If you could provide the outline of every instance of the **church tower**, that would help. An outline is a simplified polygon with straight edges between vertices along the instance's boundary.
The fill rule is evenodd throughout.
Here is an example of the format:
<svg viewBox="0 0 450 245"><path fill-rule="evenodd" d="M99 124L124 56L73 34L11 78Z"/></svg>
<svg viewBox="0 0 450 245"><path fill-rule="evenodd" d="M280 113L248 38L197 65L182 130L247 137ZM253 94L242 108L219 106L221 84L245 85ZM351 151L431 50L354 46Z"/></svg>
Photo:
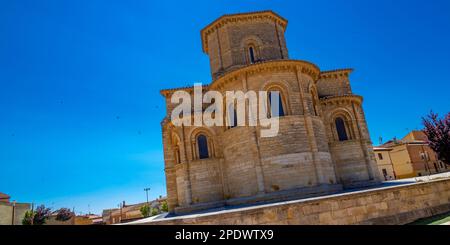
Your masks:
<svg viewBox="0 0 450 245"><path fill-rule="evenodd" d="M203 51L209 55L211 71L213 80L215 80L226 73L240 68L247 65L267 61L288 59L288 52L284 35L288 21L271 11L264 12L250 13L231 15L224 15L203 29L201 32Z"/></svg>

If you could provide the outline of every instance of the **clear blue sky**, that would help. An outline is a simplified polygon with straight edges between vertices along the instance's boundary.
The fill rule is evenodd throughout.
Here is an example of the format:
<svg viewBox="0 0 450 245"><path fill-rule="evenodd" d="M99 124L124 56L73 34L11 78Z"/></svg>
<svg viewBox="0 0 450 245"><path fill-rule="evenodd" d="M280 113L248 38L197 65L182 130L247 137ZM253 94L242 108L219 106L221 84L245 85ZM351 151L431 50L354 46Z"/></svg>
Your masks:
<svg viewBox="0 0 450 245"><path fill-rule="evenodd" d="M365 97L364 105L372 139L376 144L380 135L386 140L395 136L402 137L410 129L421 128L421 117L432 109L441 114L450 111L450 2L446 0L437 1L385 0L378 1L322 0L317 1L257 0L156 1L148 0L118 1L105 0L41 1L28 0L13 1L1 0L0 6L0 192L7 193L20 202L42 203L55 208L66 206L84 212L90 211L99 212L104 208L116 207L121 200L131 203L145 201L144 187L151 187L151 197L165 194L165 184L160 123L165 114L163 98L159 94L160 89L210 82L208 57L202 53L199 30L222 14L272 9L289 20L286 37L291 58L307 60L319 65L323 70L349 67L356 68L351 78L354 92Z"/></svg>

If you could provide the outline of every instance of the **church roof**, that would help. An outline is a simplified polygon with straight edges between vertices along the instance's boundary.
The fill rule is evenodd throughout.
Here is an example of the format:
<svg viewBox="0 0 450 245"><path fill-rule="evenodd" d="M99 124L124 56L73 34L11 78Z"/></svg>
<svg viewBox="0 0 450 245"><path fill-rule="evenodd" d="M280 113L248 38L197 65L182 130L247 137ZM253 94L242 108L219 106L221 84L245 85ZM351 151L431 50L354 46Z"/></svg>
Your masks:
<svg viewBox="0 0 450 245"><path fill-rule="evenodd" d="M8 199L11 197L8 195L0 192L0 199Z"/></svg>
<svg viewBox="0 0 450 245"><path fill-rule="evenodd" d="M214 32L218 28L228 23L234 22L254 20L261 19L271 19L277 22L285 29L287 26L288 21L279 15L274 12L270 10L265 11L251 12L245 13L231 14L227 14L220 17L204 28L201 31L202 44L203 52L208 53L208 45L207 38L209 34Z"/></svg>

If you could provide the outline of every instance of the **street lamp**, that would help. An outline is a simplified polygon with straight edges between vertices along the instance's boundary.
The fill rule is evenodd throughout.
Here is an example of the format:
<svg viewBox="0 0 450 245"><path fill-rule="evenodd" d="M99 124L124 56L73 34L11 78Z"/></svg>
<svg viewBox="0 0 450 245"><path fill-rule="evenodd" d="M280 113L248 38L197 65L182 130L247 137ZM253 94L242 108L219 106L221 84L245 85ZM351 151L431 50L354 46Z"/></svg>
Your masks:
<svg viewBox="0 0 450 245"><path fill-rule="evenodd" d="M16 201L14 200L12 204L12 225L15 225L15 215L16 215L15 213L16 209L15 211L16 207Z"/></svg>
<svg viewBox="0 0 450 245"><path fill-rule="evenodd" d="M149 192L151 188L144 188L145 193L146 191L146 195L147 205L149 203L148 196L148 190Z"/></svg>

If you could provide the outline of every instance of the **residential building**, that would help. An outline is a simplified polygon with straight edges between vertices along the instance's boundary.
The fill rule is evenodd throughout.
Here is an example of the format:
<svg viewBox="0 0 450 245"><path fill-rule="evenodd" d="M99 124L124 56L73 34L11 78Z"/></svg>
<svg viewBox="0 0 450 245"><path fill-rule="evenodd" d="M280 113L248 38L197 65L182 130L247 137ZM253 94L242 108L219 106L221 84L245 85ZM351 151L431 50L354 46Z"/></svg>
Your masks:
<svg viewBox="0 0 450 245"><path fill-rule="evenodd" d="M3 193L0 193L0 225L22 225L22 221L27 211L30 210L31 204L27 203L21 203L15 202L17 201L10 202L10 196Z"/></svg>
<svg viewBox="0 0 450 245"><path fill-rule="evenodd" d="M450 168L437 158L437 154L428 146L426 135L421 131L413 131L400 140L394 139L382 145L381 147L390 149L389 153L395 173L398 179L429 175L439 173L450 171Z"/></svg>
<svg viewBox="0 0 450 245"><path fill-rule="evenodd" d="M377 163L378 169L380 174L385 181L394 180L397 178L392 161L390 155L391 148L375 147L374 148L375 158Z"/></svg>

